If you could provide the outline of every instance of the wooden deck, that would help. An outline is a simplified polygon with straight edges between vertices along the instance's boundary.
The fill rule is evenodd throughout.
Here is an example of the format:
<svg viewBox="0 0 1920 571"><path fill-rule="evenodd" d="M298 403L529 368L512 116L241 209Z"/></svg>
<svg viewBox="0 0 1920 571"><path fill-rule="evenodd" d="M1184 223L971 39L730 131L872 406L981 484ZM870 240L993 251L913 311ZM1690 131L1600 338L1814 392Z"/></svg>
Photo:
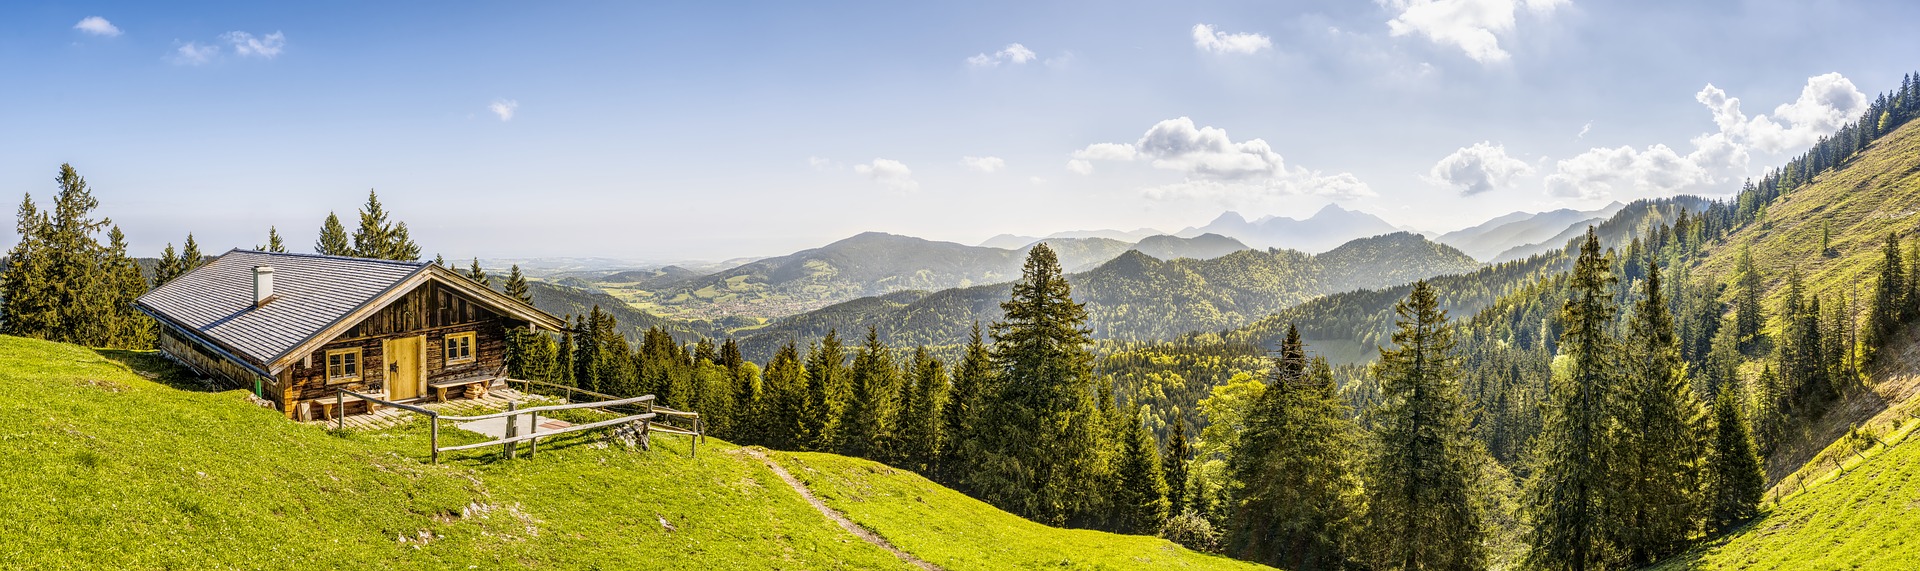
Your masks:
<svg viewBox="0 0 1920 571"><path fill-rule="evenodd" d="M412 404L447 415L465 416L491 413L505 410L509 403L524 405L531 403L545 404L558 403L557 399L540 395L525 394L513 389L497 388L490 391L481 399L455 399L444 402L417 402ZM379 430L401 425L416 419L424 419L423 415L414 412L388 407L384 407L374 413L345 416L345 427L349 430ZM339 422L331 418L306 422L306 424L332 428Z"/></svg>

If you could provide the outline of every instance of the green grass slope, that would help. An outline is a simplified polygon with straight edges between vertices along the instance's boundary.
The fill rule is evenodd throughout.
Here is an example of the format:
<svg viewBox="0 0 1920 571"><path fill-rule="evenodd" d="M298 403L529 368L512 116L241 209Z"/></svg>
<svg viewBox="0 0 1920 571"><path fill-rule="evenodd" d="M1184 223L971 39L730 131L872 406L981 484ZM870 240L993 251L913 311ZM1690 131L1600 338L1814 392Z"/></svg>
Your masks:
<svg viewBox="0 0 1920 571"><path fill-rule="evenodd" d="M775 453L771 456L830 506L904 550L947 570L1054 569L1271 569L1260 565L1189 551L1165 539L1046 527L1004 512L965 495L942 487L914 473L863 460L821 453Z"/></svg>
<svg viewBox="0 0 1920 571"><path fill-rule="evenodd" d="M599 435L569 435L542 442L534 457L501 462L496 448L445 455L439 465L427 463L428 428L424 420L380 431L339 433L286 421L278 412L252 404L244 391L209 391L150 352L101 351L0 335L0 530L0 569L195 569L322 568L427 569L495 568L908 569L906 563L842 530L808 504L761 462L735 446L710 438L691 459L686 438L661 436L649 452L603 443ZM1164 541L1051 529L1028 523L1034 529L1101 542L1136 544L1140 561L1158 561ZM944 517L994 522L1022 520L977 503ZM1029 545L1028 558L1058 561L1075 557L1077 544ZM956 540L939 549L996 553L1005 546ZM482 437L442 426L442 445L482 441ZM907 524L883 520L861 520L879 531Z"/></svg>

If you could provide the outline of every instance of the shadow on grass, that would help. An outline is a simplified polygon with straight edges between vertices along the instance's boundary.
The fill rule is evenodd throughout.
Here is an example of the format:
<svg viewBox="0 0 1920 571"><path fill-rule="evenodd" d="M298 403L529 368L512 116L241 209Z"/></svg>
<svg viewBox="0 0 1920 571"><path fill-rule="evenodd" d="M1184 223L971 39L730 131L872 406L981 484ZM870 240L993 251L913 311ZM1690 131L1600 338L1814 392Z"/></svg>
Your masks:
<svg viewBox="0 0 1920 571"><path fill-rule="evenodd" d="M149 350L93 349L94 353L132 373L178 390L211 393L223 392L240 388L227 385L212 379L206 379L162 356L158 352Z"/></svg>

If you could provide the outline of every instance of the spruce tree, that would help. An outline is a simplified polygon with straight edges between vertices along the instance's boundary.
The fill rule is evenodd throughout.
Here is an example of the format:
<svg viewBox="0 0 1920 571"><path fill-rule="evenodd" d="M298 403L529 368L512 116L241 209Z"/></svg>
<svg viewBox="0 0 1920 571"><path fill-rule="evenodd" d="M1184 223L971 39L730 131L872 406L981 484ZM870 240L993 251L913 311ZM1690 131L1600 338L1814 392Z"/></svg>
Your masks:
<svg viewBox="0 0 1920 571"><path fill-rule="evenodd" d="M1876 282L1867 333L1868 338L1864 348L1869 360L1884 345L1904 319L1907 310L1908 296L1907 286L1898 239L1892 232L1886 238L1883 255Z"/></svg>
<svg viewBox="0 0 1920 571"><path fill-rule="evenodd" d="M1238 491L1229 514L1228 547L1236 556L1287 569L1301 571L1342 568L1347 562L1347 541L1354 515L1358 514L1360 485L1355 470L1359 431L1333 382L1331 370L1323 359L1309 360L1297 329L1290 325L1266 386L1245 421L1246 428L1230 450L1229 471Z"/></svg>
<svg viewBox="0 0 1920 571"><path fill-rule="evenodd" d="M1589 228L1571 275L1569 296L1560 315L1565 328L1558 348L1570 364L1570 375L1555 380L1543 430L1533 449L1533 476L1527 491L1527 508L1533 527L1530 536L1529 567L1576 571L1607 566L1617 554L1611 540L1612 510L1621 507L1608 501L1614 482L1607 463L1614 420L1612 412L1617 403L1619 345L1608 329L1614 315L1613 278L1593 228Z"/></svg>
<svg viewBox="0 0 1920 571"><path fill-rule="evenodd" d="M942 423L941 410L945 403L949 382L944 365L929 352L925 346L917 347L910 363L910 369L902 386L901 413L896 432L901 446L900 459L904 467L932 476L942 442Z"/></svg>
<svg viewBox="0 0 1920 571"><path fill-rule="evenodd" d="M1120 458L1117 467L1116 496L1113 500L1120 529L1133 534L1152 534L1157 532L1168 516L1167 484L1164 479L1158 449L1152 435L1142 422L1137 407L1128 419L1128 426L1121 441Z"/></svg>
<svg viewBox="0 0 1920 571"><path fill-rule="evenodd" d="M472 263L467 275L468 278L485 287L491 287L491 283L490 279L478 262L477 257L472 259Z"/></svg>
<svg viewBox="0 0 1920 571"><path fill-rule="evenodd" d="M1762 280L1753 263L1750 247L1743 246L1737 259L1738 280L1735 294L1736 334L1743 351L1752 349L1765 321L1761 300L1764 295Z"/></svg>
<svg viewBox="0 0 1920 571"><path fill-rule="evenodd" d="M46 274L50 254L49 247L44 241L46 218L37 208L28 193L17 211L16 231L20 239L8 253L0 270L0 317L0 332L17 336L39 337L54 326L51 285Z"/></svg>
<svg viewBox="0 0 1920 571"><path fill-rule="evenodd" d="M804 437L809 420L815 415L809 403L809 377L794 343L790 341L779 349L767 367L765 375L766 397L769 401L766 439L772 446L788 449L799 449L808 440Z"/></svg>
<svg viewBox="0 0 1920 571"><path fill-rule="evenodd" d="M163 285L179 275L180 260L172 244L168 243L165 247L156 265L153 278L152 287L157 288Z"/></svg>
<svg viewBox="0 0 1920 571"><path fill-rule="evenodd" d="M116 224L108 232L109 240L103 269L107 287L110 292L109 319L110 330L104 344L111 347L124 348L147 348L153 345L154 322L135 307L136 299L147 291L147 283L135 261L127 255L127 246L125 236Z"/></svg>
<svg viewBox="0 0 1920 571"><path fill-rule="evenodd" d="M1454 329L1430 284L1423 280L1415 283L1407 299L1395 305L1396 327L1391 338L1395 348L1382 348L1373 372L1379 383L1380 399L1368 415L1374 426L1372 456L1368 464L1366 531L1373 545L1369 554L1377 568L1412 570L1465 570L1485 568L1487 525L1482 503L1476 496L1482 466L1490 460L1472 434L1466 400L1461 390L1459 358L1454 354Z"/></svg>
<svg viewBox="0 0 1920 571"><path fill-rule="evenodd" d="M899 371L890 349L878 339L876 328L869 326L865 341L855 352L851 374L851 398L845 411L843 425L838 434L836 449L842 454L888 462L896 458L896 426L899 410L898 392Z"/></svg>
<svg viewBox="0 0 1920 571"><path fill-rule="evenodd" d="M843 416L852 397L851 374L847 369L845 352L835 330L830 329L827 335L818 343L810 347L805 364L808 394L807 407L811 414L802 419L801 442L796 444L797 449L812 451L832 450L839 437L838 433L843 427Z"/></svg>
<svg viewBox="0 0 1920 571"><path fill-rule="evenodd" d="M1685 377L1678 350L1658 264L1647 265L1643 296L1637 303L1629 326L1624 383L1618 415L1624 429L1617 431L1610 463L1616 488L1612 496L1622 508L1614 539L1625 551L1627 564L1643 568L1682 550L1702 517L1696 492L1704 442L1698 437L1704 427L1704 413Z"/></svg>
<svg viewBox="0 0 1920 571"><path fill-rule="evenodd" d="M1707 460L1705 501L1707 510L1707 531L1716 533L1725 531L1753 517L1765 492L1765 476L1750 428L1743 417L1733 391L1722 391L1713 406L1714 426L1714 443Z"/></svg>
<svg viewBox="0 0 1920 571"><path fill-rule="evenodd" d="M324 223L314 247L317 254L336 256L354 256L355 252L351 245L347 233L336 214L330 212Z"/></svg>
<svg viewBox="0 0 1920 571"><path fill-rule="evenodd" d="M409 238L405 222L388 222L389 214L383 207L374 191L370 190L367 202L359 212L359 228L351 235L353 255L360 257L404 261L417 261L420 256L420 247Z"/></svg>
<svg viewBox="0 0 1920 571"><path fill-rule="evenodd" d="M960 360L953 368L951 394L942 410L943 424L943 443L939 465L940 479L954 487L962 487L972 476L980 461L980 454L986 444L982 439L983 418L987 405L985 399L998 392L991 379L995 372L989 350L985 344L979 323L975 322Z"/></svg>
<svg viewBox="0 0 1920 571"><path fill-rule="evenodd" d="M509 274L505 281L503 288L504 293L509 296L531 305L533 300L529 287L524 276L516 264L511 266Z"/></svg>
<svg viewBox="0 0 1920 571"><path fill-rule="evenodd" d="M989 423L993 428L974 484L976 493L1003 509L1047 524L1064 524L1068 518L1089 512L1098 486L1098 447L1103 421L1095 411L1090 330L1085 306L1074 301L1055 252L1043 243L1030 249L1019 280L1013 284L1010 299L1001 304L1005 319L992 325L993 344L992 355L998 374L999 392L987 401Z"/></svg>
<svg viewBox="0 0 1920 571"><path fill-rule="evenodd" d="M92 219L92 210L99 205L86 182L70 165L63 164L55 181L61 186L54 203L53 216L39 228L44 232L41 241L47 248L44 278L51 310L51 328L35 336L48 340L91 346L105 345L111 332L113 293L101 264L104 249L94 236L110 222Z"/></svg>
<svg viewBox="0 0 1920 571"><path fill-rule="evenodd" d="M192 233L189 233L185 239L179 260L178 272L175 277L189 273L205 264L206 260L204 255L200 250Z"/></svg>
<svg viewBox="0 0 1920 571"><path fill-rule="evenodd" d="M1169 514L1177 516L1191 509L1187 502L1188 482L1193 451L1186 435L1186 420L1184 415L1176 415L1170 424L1168 438L1162 451L1163 473L1168 485Z"/></svg>
<svg viewBox="0 0 1920 571"><path fill-rule="evenodd" d="M270 226L267 245L257 246L255 250L277 253L285 253L286 251L282 238L277 233L277 227Z"/></svg>

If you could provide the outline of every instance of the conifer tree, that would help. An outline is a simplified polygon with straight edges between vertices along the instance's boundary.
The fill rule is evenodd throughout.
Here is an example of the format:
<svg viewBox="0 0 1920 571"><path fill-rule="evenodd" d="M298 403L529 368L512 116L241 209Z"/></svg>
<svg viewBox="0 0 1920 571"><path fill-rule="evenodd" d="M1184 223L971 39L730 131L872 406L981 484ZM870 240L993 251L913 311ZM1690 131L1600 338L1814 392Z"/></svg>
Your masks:
<svg viewBox="0 0 1920 571"><path fill-rule="evenodd" d="M50 254L49 247L44 241L46 219L27 193L17 211L16 231L20 239L8 253L0 270L0 332L17 336L37 336L54 327L51 285L48 281L46 273Z"/></svg>
<svg viewBox="0 0 1920 571"><path fill-rule="evenodd" d="M1647 265L1643 296L1637 303L1629 326L1624 383L1618 415L1624 429L1616 432L1611 463L1616 489L1611 497L1621 506L1621 520L1613 530L1630 566L1643 568L1682 550L1702 517L1696 492L1704 442L1698 436L1704 427L1704 412L1689 386L1679 354L1658 264Z"/></svg>
<svg viewBox="0 0 1920 571"><path fill-rule="evenodd" d="M116 224L109 229L109 241L104 262L104 284L110 293L109 312L109 332L104 344L111 347L130 348L148 348L153 344L154 322L134 306L136 299L147 291L147 284L136 262L127 255L126 238Z"/></svg>
<svg viewBox="0 0 1920 571"><path fill-rule="evenodd" d="M102 265L103 249L94 235L111 222L91 218L92 210L99 205L86 182L70 165L63 164L56 179L61 188L55 199L52 217L39 227L44 232L41 241L47 248L44 282L50 304L51 328L33 335L48 340L91 346L106 345L111 330L113 293Z"/></svg>
<svg viewBox="0 0 1920 571"><path fill-rule="evenodd" d="M898 369L890 349L878 339L876 328L869 326L865 342L856 350L851 371L851 398L845 411L843 425L838 434L836 449L842 454L873 459L885 462L895 459L896 450L895 433L899 410Z"/></svg>
<svg viewBox="0 0 1920 571"><path fill-rule="evenodd" d="M179 260L178 273L175 277L189 273L205 264L205 256L200 250L192 233L189 233L185 239Z"/></svg>
<svg viewBox="0 0 1920 571"><path fill-rule="evenodd" d="M509 296L531 305L533 300L529 287L524 276L516 264L513 264L503 286L504 293Z"/></svg>
<svg viewBox="0 0 1920 571"><path fill-rule="evenodd" d="M349 241L346 231L335 213L329 213L323 225L314 247L317 254L336 256L354 256L355 252Z"/></svg>
<svg viewBox="0 0 1920 571"><path fill-rule="evenodd" d="M1231 449L1229 468L1238 490L1229 518L1228 547L1237 556L1283 568L1301 571L1342 568L1347 562L1347 542L1359 505L1360 484L1355 471L1358 430L1334 384L1330 368L1323 359L1309 360L1297 329L1290 325L1278 356L1274 360L1270 380L1245 421L1246 428Z"/></svg>
<svg viewBox="0 0 1920 571"><path fill-rule="evenodd" d="M1736 317L1736 335L1743 351L1751 349L1765 322L1761 301L1764 294L1762 280L1753 263L1750 247L1743 246L1737 260L1738 279L1734 306Z"/></svg>
<svg viewBox="0 0 1920 571"><path fill-rule="evenodd" d="M152 288L158 288L179 275L180 261L172 244L168 243L165 247L155 267Z"/></svg>
<svg viewBox="0 0 1920 571"><path fill-rule="evenodd" d="M988 406L985 400L989 395L998 394L992 378L995 372L989 350L984 342L979 322L975 322L960 360L954 367L950 396L942 410L943 422L943 443L939 465L942 479L950 485L958 487L968 481L980 461L981 452L986 444L979 429Z"/></svg>
<svg viewBox="0 0 1920 571"><path fill-rule="evenodd" d="M1193 455L1193 451L1186 435L1186 420L1184 415L1176 415L1170 424L1168 437L1162 452L1162 470L1168 485L1169 515L1179 515L1188 511L1187 494L1190 466Z"/></svg>
<svg viewBox="0 0 1920 571"><path fill-rule="evenodd" d="M846 357L836 331L830 329L827 335L817 344L810 347L805 364L807 374L808 408L811 414L801 419L802 423L801 441L796 445L799 449L812 451L831 450L839 437L838 432L843 426L842 418L852 397L851 374L846 365Z"/></svg>
<svg viewBox="0 0 1920 571"><path fill-rule="evenodd" d="M277 233L277 227L270 226L267 245L257 246L255 250L277 253L285 253L286 251L282 238Z"/></svg>
<svg viewBox="0 0 1920 571"><path fill-rule="evenodd" d="M404 261L417 261L420 256L420 247L411 240L405 222L388 222L389 213L385 211L374 191L370 190L367 202L359 212L360 217L359 228L351 235L353 255L360 257Z"/></svg>
<svg viewBox="0 0 1920 571"><path fill-rule="evenodd" d="M472 263L467 275L467 277L485 287L491 287L491 283L490 279L478 262L477 257L472 259Z"/></svg>
<svg viewBox="0 0 1920 571"><path fill-rule="evenodd" d="M809 401L809 376L802 363L797 347L791 340L781 347L767 366L765 379L768 403L767 439L773 446L790 449L797 449L807 442L806 427L814 414Z"/></svg>
<svg viewBox="0 0 1920 571"><path fill-rule="evenodd" d="M1705 498L1707 510L1707 528L1711 533L1725 531L1755 516L1765 490L1765 476L1750 429L1742 415L1733 391L1722 391L1713 406L1714 426L1714 443L1707 460Z"/></svg>
<svg viewBox="0 0 1920 571"><path fill-rule="evenodd" d="M973 485L976 492L999 507L1044 523L1060 525L1070 517L1089 513L1098 485L1097 449L1103 420L1095 411L1090 330L1085 306L1074 301L1055 252L1044 243L1032 247L1009 299L1001 304L1005 319L992 325L994 344L991 352L998 374L998 393L987 402L989 421L994 428Z"/></svg>
<svg viewBox="0 0 1920 571"><path fill-rule="evenodd" d="M1118 478L1114 503L1121 529L1134 534L1155 534L1168 517L1167 485L1162 474L1161 459L1152 435L1142 422L1137 407L1128 420L1128 426L1121 441L1120 459L1116 470Z"/></svg>
<svg viewBox="0 0 1920 571"><path fill-rule="evenodd" d="M942 442L942 423L941 410L945 403L949 383L946 370L941 362L930 354L925 346L917 347L910 363L911 369L903 386L901 414L897 432L901 447L901 460L906 467L923 474L933 475Z"/></svg>
<svg viewBox="0 0 1920 571"><path fill-rule="evenodd" d="M1555 379L1545 424L1533 452L1533 477L1526 492L1531 523L1529 567L1576 571L1607 566L1615 555L1610 531L1616 505L1608 502L1613 483L1606 461L1617 397L1619 345L1608 330L1614 313L1613 278L1593 228L1589 228L1572 272L1569 295L1560 318L1565 325L1558 348L1570 363L1570 376Z"/></svg>
<svg viewBox="0 0 1920 571"><path fill-rule="evenodd" d="M1908 291L1898 240L1894 233L1888 233L1875 287L1865 347L1869 359L1891 336L1905 317Z"/></svg>

